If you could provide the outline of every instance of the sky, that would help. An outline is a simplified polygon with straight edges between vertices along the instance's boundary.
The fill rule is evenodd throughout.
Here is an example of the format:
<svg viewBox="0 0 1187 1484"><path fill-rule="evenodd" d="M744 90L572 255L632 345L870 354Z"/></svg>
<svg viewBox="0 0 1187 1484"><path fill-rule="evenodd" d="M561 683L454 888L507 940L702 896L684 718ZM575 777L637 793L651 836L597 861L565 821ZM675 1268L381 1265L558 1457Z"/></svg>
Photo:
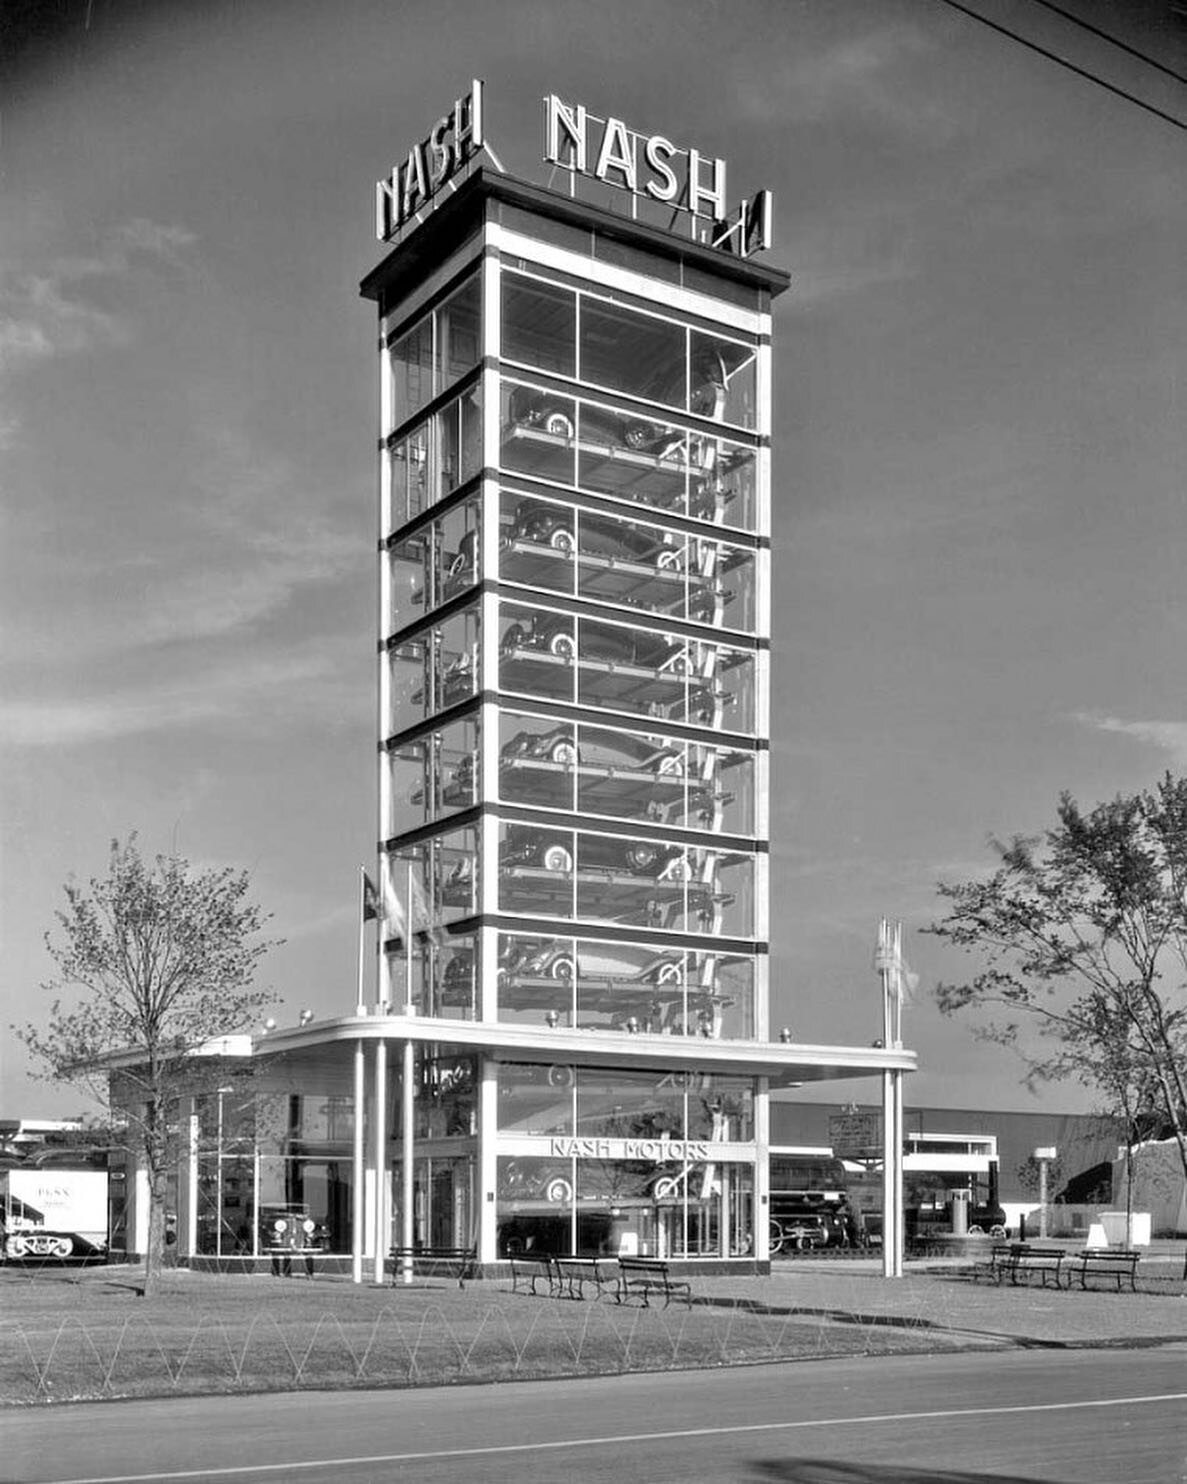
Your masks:
<svg viewBox="0 0 1187 1484"><path fill-rule="evenodd" d="M550 92L728 160L733 198L775 192L774 264L793 274L775 312L772 1024L807 1042L868 1044L881 1030L872 954L879 917L900 918L919 985L904 1031L921 1062L907 1101L953 1108L1089 1108L1073 1085L1027 1092L1019 1062L938 1015L930 987L967 969L921 931L942 912L935 884L992 870L991 838L1043 830L1065 788L1089 804L1187 769L1187 591L1183 583L1187 133L935 0L283 0L4 0L0 8L0 1065L0 1115L45 1118L75 1111L70 1094L32 1080L9 1025L47 1017L45 936L67 879L103 874L110 838L137 831L144 850L245 869L280 938L262 976L284 996L278 1018L351 1012L355 997L358 868L375 853L374 679L377 378L373 309L356 288L382 255L373 233L373 187L478 75L486 81L487 134L509 172L543 183L540 97ZM969 0L979 12L1185 120L1187 89L1031 0ZM1163 0L1064 0L1077 15L1187 74L1187 23ZM874 1085L831 1084L828 1097L876 1098Z"/></svg>

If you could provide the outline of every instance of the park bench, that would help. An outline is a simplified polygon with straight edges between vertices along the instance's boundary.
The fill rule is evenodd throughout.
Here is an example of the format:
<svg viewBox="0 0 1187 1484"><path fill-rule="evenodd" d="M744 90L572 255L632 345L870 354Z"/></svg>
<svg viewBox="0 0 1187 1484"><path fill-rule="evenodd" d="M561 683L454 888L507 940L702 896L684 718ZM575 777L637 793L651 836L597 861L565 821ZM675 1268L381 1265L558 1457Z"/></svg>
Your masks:
<svg viewBox="0 0 1187 1484"><path fill-rule="evenodd" d="M645 1306L650 1307L649 1300L651 1292L663 1292L666 1308L673 1296L683 1295L687 1303L691 1306L691 1285L686 1281L672 1279L668 1262L659 1259L619 1256L618 1261L619 1274L616 1301L621 1303L632 1293L639 1293Z"/></svg>
<svg viewBox="0 0 1187 1484"><path fill-rule="evenodd" d="M611 1259L595 1257L580 1257L572 1256L554 1258L559 1286L567 1290L569 1297L578 1300L584 1299L584 1287L588 1284L593 1286L598 1297L604 1289L617 1281L618 1273L617 1264Z"/></svg>
<svg viewBox="0 0 1187 1484"><path fill-rule="evenodd" d="M421 1246L391 1248L389 1255L393 1264L392 1285L397 1284L407 1261L411 1260L413 1272L438 1271L443 1267L449 1270L450 1276L457 1276L459 1288L464 1288L465 1280L475 1275L477 1256L476 1247Z"/></svg>
<svg viewBox="0 0 1187 1484"><path fill-rule="evenodd" d="M1123 1278L1127 1277L1132 1291L1136 1292L1136 1270L1141 1254L1137 1251L1125 1249L1091 1249L1073 1254L1068 1258L1069 1268L1068 1286L1071 1287L1072 1277L1078 1273L1082 1289L1087 1289L1087 1276L1092 1275L1115 1278L1117 1289L1120 1293Z"/></svg>
<svg viewBox="0 0 1187 1484"><path fill-rule="evenodd" d="M1012 1286L1017 1286L1021 1277L1027 1282L1033 1274L1040 1274L1044 1288L1049 1275L1054 1276L1054 1287L1060 1287L1060 1276L1067 1254L1060 1248L1035 1246L1031 1244L1015 1242L1008 1244L995 1244L991 1250L989 1261L980 1270L999 1284L1008 1276Z"/></svg>
<svg viewBox="0 0 1187 1484"><path fill-rule="evenodd" d="M1062 1266L1068 1254L1061 1248L1036 1246L1028 1243L1016 1243L1011 1245L1007 1268L1011 1284L1016 1286L1021 1276L1028 1283L1032 1275L1039 1274L1043 1288L1047 1286L1048 1276L1052 1277L1056 1288L1061 1286L1060 1278Z"/></svg>
<svg viewBox="0 0 1187 1484"><path fill-rule="evenodd" d="M560 1290L560 1280L554 1259L550 1254L518 1252L511 1252L509 1256L512 1279L512 1292L518 1291L521 1281L526 1285L530 1285L530 1293L537 1294L537 1281L544 1279L547 1283L550 1296Z"/></svg>

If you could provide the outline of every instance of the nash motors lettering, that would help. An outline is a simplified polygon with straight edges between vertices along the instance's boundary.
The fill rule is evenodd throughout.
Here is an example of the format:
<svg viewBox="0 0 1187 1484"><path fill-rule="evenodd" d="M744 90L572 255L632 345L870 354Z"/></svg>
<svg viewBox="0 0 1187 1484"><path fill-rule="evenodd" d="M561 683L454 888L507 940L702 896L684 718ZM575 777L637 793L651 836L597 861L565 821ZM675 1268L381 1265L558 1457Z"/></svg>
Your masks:
<svg viewBox="0 0 1187 1484"><path fill-rule="evenodd" d="M673 213L684 212L692 219L694 236L705 244L745 257L771 246L773 196L765 189L742 203L731 217L727 203L726 163L723 159L703 156L697 149L680 149L663 135L642 135L616 118L599 119L580 104L571 105L550 94L545 99L545 161L585 177L626 190L639 199L672 206Z"/></svg>
<svg viewBox="0 0 1187 1484"><path fill-rule="evenodd" d="M410 150L406 159L392 170L391 177L376 182L376 236L386 243L484 146L482 80L474 79L469 95L456 101L450 112L436 122L428 136Z"/></svg>
<svg viewBox="0 0 1187 1484"><path fill-rule="evenodd" d="M707 1141L671 1140L665 1137L636 1139L608 1138L556 1138L551 1140L550 1154L555 1157L621 1160L626 1159L661 1164L671 1162L703 1162L712 1158L712 1145Z"/></svg>

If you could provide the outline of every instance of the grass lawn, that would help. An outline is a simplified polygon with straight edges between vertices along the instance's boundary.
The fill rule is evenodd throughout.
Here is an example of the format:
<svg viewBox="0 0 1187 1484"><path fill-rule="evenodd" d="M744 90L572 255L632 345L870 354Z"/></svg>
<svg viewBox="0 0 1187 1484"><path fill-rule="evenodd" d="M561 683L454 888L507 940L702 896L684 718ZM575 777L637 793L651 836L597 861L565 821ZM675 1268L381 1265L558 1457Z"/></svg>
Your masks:
<svg viewBox="0 0 1187 1484"><path fill-rule="evenodd" d="M153 1299L138 1297L136 1270L98 1267L32 1271L10 1267L0 1270L0 1404L243 1391L439 1385L756 1363L878 1353L915 1353L970 1344L933 1328L866 1322L854 1313L801 1310L788 1303L759 1303L703 1280L691 1306L617 1305L609 1294L582 1302L510 1292L509 1280L471 1283L464 1292L447 1279L420 1279L405 1288L356 1287L340 1278L229 1277L170 1269Z"/></svg>

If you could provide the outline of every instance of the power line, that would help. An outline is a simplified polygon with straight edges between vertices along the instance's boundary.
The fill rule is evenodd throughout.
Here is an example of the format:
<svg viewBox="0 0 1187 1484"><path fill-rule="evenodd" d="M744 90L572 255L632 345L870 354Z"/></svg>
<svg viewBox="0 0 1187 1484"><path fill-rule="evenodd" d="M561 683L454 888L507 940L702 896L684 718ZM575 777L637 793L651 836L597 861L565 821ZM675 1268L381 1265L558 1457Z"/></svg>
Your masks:
<svg viewBox="0 0 1187 1484"><path fill-rule="evenodd" d="M1047 59L1182 130L1187 131L1187 123L1165 112L1055 53L991 20L956 0L938 0L942 3Z"/></svg>
<svg viewBox="0 0 1187 1484"><path fill-rule="evenodd" d="M1179 73L1132 47L1126 43L1048 0L1032 0L1032 2L1056 14L1149 66L1182 83L1187 84L1187 76Z"/></svg>

